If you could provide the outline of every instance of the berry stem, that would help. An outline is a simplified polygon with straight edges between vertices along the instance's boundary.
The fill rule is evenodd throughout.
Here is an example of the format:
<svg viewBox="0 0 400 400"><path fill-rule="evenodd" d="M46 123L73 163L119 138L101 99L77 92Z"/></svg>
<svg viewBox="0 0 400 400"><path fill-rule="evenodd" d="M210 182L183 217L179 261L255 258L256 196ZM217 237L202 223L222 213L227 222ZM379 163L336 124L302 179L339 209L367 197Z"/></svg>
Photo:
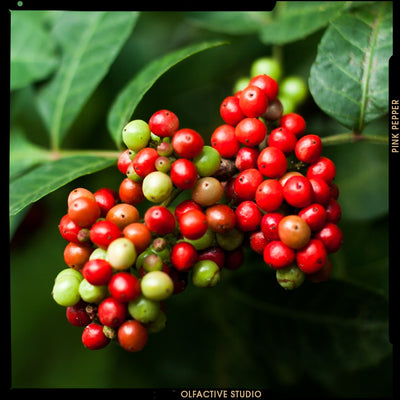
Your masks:
<svg viewBox="0 0 400 400"><path fill-rule="evenodd" d="M160 204L161 206L168 207L170 204L183 190L178 188L175 188L172 192L170 196Z"/></svg>
<svg viewBox="0 0 400 400"><path fill-rule="evenodd" d="M362 141L366 141L372 143L379 144L383 144L388 145L388 137L379 135L365 135L351 131L352 132L343 133L321 138L321 140L324 146L336 145L341 144L350 143L354 143Z"/></svg>

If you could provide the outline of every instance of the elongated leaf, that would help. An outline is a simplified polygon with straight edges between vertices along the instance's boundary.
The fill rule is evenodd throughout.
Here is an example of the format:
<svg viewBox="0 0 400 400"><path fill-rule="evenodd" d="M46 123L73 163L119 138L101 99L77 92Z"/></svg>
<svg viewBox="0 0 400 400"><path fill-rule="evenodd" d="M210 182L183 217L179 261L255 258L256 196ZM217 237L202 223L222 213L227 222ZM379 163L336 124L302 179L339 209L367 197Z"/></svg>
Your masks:
<svg viewBox="0 0 400 400"><path fill-rule="evenodd" d="M120 146L122 130L129 120L140 101L146 93L160 77L172 67L181 61L199 52L224 44L226 42L216 41L204 42L186 47L172 52L152 62L135 76L118 95L108 115L108 128L112 137L118 146Z"/></svg>
<svg viewBox="0 0 400 400"><path fill-rule="evenodd" d="M332 21L320 43L317 56L310 73L309 85L312 96L321 109L348 128L361 132L365 124L387 113L388 109L388 62L392 52L392 4L388 2L378 2L370 6L359 9L350 14L344 15Z"/></svg>
<svg viewBox="0 0 400 400"><path fill-rule="evenodd" d="M56 75L40 94L39 99L39 107L50 132L53 144L58 147L67 130L91 94L105 75L131 31L138 17L138 13L132 12L65 12L57 21L54 28L54 34L60 42L63 53L62 64Z"/></svg>
<svg viewBox="0 0 400 400"><path fill-rule="evenodd" d="M54 70L58 63L58 58L55 51L55 43L52 36L45 30L41 23L40 14L22 11L13 11L11 14L10 78L10 89L12 90L24 87L38 80L45 78Z"/></svg>
<svg viewBox="0 0 400 400"><path fill-rule="evenodd" d="M330 2L326 1L278 1L272 14L272 20L260 28L260 38L263 43L268 44L282 44L301 39L323 27L333 18L338 15L341 11L347 7L349 2L339 1Z"/></svg>
<svg viewBox="0 0 400 400"><path fill-rule="evenodd" d="M15 215L29 204L34 202L69 182L81 176L95 172L105 168L115 163L116 159L93 156L73 156L45 163L11 183L9 197L10 209L9 211L10 215Z"/></svg>

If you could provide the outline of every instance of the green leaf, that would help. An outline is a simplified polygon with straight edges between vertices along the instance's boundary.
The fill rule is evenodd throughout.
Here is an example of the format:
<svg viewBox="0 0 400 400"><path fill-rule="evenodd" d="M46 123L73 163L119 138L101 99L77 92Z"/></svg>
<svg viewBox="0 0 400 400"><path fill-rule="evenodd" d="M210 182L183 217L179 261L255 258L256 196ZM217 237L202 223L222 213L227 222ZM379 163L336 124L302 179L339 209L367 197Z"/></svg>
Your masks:
<svg viewBox="0 0 400 400"><path fill-rule="evenodd" d="M260 29L260 38L263 43L268 44L283 44L302 39L312 33L323 27L333 18L338 15L341 11L347 7L349 2L339 1L330 2L326 1L278 1L272 13L272 20Z"/></svg>
<svg viewBox="0 0 400 400"><path fill-rule="evenodd" d="M53 147L58 148L66 132L91 94L105 75L128 37L138 17L138 13L134 12L63 12L56 21L53 31L54 36L58 39L62 49L62 61L61 66L54 77L40 93L39 98L39 107L50 133Z"/></svg>
<svg viewBox="0 0 400 400"><path fill-rule="evenodd" d="M322 110L348 128L360 133L367 123L387 113L388 109L388 65L389 59L392 54L392 2L378 2L337 18L331 22L320 43L316 59L311 69L309 83L311 93L315 101Z"/></svg>
<svg viewBox="0 0 400 400"><path fill-rule="evenodd" d="M10 68L10 90L22 88L32 83L45 78L52 73L58 64L58 58L55 51L55 43L53 38L49 33L42 25L42 21L39 14L23 11L11 11L11 18Z"/></svg>
<svg viewBox="0 0 400 400"><path fill-rule="evenodd" d="M49 161L32 170L10 184L9 200L10 206L9 212L11 216L16 214L27 206L69 182L81 176L95 172L110 166L115 163L116 159L93 156L84 156L80 155L63 158L56 161Z"/></svg>
<svg viewBox="0 0 400 400"><path fill-rule="evenodd" d="M226 42L216 41L204 42L176 50L160 58L156 59L138 73L126 86L118 95L112 106L108 115L108 128L111 136L119 148L122 140L121 136L123 128L129 121L137 106L145 94L162 75L175 65L185 59L199 52L224 44Z"/></svg>

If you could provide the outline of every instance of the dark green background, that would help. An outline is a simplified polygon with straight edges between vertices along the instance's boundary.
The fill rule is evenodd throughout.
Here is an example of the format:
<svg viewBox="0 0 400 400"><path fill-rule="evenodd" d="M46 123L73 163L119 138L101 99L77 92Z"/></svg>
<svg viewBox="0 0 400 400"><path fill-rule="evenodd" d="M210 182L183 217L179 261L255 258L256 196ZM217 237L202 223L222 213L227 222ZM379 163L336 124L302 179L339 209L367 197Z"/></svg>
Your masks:
<svg viewBox="0 0 400 400"><path fill-rule="evenodd" d="M366 143L329 146L323 152L336 163L343 217L340 223L345 239L343 248L332 256L333 274L329 283L314 285L308 282L294 292L284 292L276 283L274 273L265 266L260 257L249 253L245 265L236 272L225 271L217 288L206 290L193 287L166 302L168 321L167 329L151 337L144 351L131 355L114 344L100 351L86 351L81 342L81 329L72 326L65 320L65 310L53 301L50 294L55 275L64 268L63 253L65 242L58 233L57 223L66 212L66 201L69 191L78 185L93 190L106 186L117 189L122 177L115 167L76 180L34 204L15 234L10 247L11 359L12 388L80 388L149 387L196 388L203 387L266 388L278 394L322 396L367 397L390 396L392 391L392 349L388 339L388 146ZM115 148L106 128L107 112L116 94L137 71L153 59L174 49L193 42L217 38L229 39L230 44L200 53L182 62L164 75L145 96L134 114L136 118L148 119L159 108L169 108L178 114L182 126L198 130L206 140L221 122L219 106L223 98L231 93L235 79L247 74L254 59L272 54L272 47L261 43L257 35L222 35L196 26L185 14L174 12L146 12L141 14L134 30L108 74L89 101L72 127L65 143L64 148ZM296 74L307 79L323 30L281 47L285 75ZM42 123L35 109L31 89L25 88L12 93L13 123L24 127L31 142L48 146ZM324 136L344 132L344 128L320 111L310 96L299 111L306 119L309 132ZM383 118L367 126L366 132L386 135L387 121Z"/></svg>

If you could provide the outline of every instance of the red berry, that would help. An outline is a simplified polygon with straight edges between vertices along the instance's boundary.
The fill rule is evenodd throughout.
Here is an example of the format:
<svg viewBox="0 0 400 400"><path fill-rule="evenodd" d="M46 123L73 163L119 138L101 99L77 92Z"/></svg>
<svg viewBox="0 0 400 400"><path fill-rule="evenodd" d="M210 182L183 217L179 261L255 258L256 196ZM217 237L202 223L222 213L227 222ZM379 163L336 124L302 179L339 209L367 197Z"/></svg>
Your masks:
<svg viewBox="0 0 400 400"><path fill-rule="evenodd" d="M65 263L70 267L74 269L80 270L84 265L88 261L93 249L88 243L78 244L71 242L65 247L63 255Z"/></svg>
<svg viewBox="0 0 400 400"><path fill-rule="evenodd" d="M327 157L321 156L317 161L310 165L307 171L307 176L310 180L310 178L319 178L325 181L326 183L330 184L335 176L336 170L334 163Z"/></svg>
<svg viewBox="0 0 400 400"><path fill-rule="evenodd" d="M177 116L172 112L168 110L159 110L150 117L149 123L149 127L152 133L160 137L168 137L172 136L178 130L179 126L179 120Z"/></svg>
<svg viewBox="0 0 400 400"><path fill-rule="evenodd" d="M110 280L113 274L113 269L111 265L105 260L101 259L93 259L86 262L82 270L82 275L90 284L98 286L106 285Z"/></svg>
<svg viewBox="0 0 400 400"><path fill-rule="evenodd" d="M215 129L211 137L211 146L217 150L222 157L231 158L236 155L240 148L240 144L235 134L235 128L230 125L221 125Z"/></svg>
<svg viewBox="0 0 400 400"><path fill-rule="evenodd" d="M317 161L321 155L322 151L322 143L320 137L316 135L306 135L299 139L295 147L295 154L298 159L306 163L313 163Z"/></svg>
<svg viewBox="0 0 400 400"><path fill-rule="evenodd" d="M191 240L199 239L201 237L206 233L208 227L206 215L203 212L195 209L185 212L179 219L179 224L182 235L188 239Z"/></svg>
<svg viewBox="0 0 400 400"><path fill-rule="evenodd" d="M280 123L280 125L293 133L296 137L300 137L305 131L306 127L306 124L304 119L301 115L294 113L288 113L290 114L286 114L281 118Z"/></svg>
<svg viewBox="0 0 400 400"><path fill-rule="evenodd" d="M230 230L235 227L237 219L235 213L228 205L224 204L217 204L207 208L206 213L207 220L208 226L213 232L224 233Z"/></svg>
<svg viewBox="0 0 400 400"><path fill-rule="evenodd" d="M83 331L82 336L82 342L86 348L92 350L96 350L101 349L108 345L111 340L105 336L103 332L103 326L99 324L95 323L90 323L92 324L87 325Z"/></svg>
<svg viewBox="0 0 400 400"><path fill-rule="evenodd" d="M110 209L116 204L117 196L116 192L114 190L107 188L102 188L98 190L94 193L94 195L95 199L100 208L101 212L101 216L105 216L107 213L109 209Z"/></svg>
<svg viewBox="0 0 400 400"><path fill-rule="evenodd" d="M340 221L342 213L341 212L341 208L339 204L334 198L330 198L330 199L327 206L326 207L326 221L329 222L336 224Z"/></svg>
<svg viewBox="0 0 400 400"><path fill-rule="evenodd" d="M303 176L293 176L288 179L283 187L283 195L286 201L292 206L301 208L309 206L313 200L313 190L311 184L307 178Z"/></svg>
<svg viewBox="0 0 400 400"><path fill-rule="evenodd" d="M290 131L282 127L278 127L271 131L268 140L268 144L279 149L286 154L290 154L295 148L297 140L296 136Z"/></svg>
<svg viewBox="0 0 400 400"><path fill-rule="evenodd" d="M265 138L267 133L267 129L265 125L260 119L254 118L249 117L242 120L236 125L235 132L236 137L239 142L244 145L250 147L259 145Z"/></svg>
<svg viewBox="0 0 400 400"><path fill-rule="evenodd" d="M234 182L234 190L237 196L242 200L250 200L254 199L256 191L259 185L263 180L262 174L257 169L253 168L249 168L239 173Z"/></svg>
<svg viewBox="0 0 400 400"><path fill-rule="evenodd" d="M100 220L92 225L90 232L90 240L97 246L103 248L107 248L110 243L114 240L122 236L122 234L118 226L111 222L107 220Z"/></svg>
<svg viewBox="0 0 400 400"><path fill-rule="evenodd" d="M117 336L120 344L125 350L132 352L136 352L142 350L145 346L148 340L148 336L147 329L139 322L135 320L127 320L119 327Z"/></svg>
<svg viewBox="0 0 400 400"><path fill-rule="evenodd" d="M133 222L123 228L123 236L127 238L134 244L137 254L141 253L151 244L152 236L151 232L146 225L139 222Z"/></svg>
<svg viewBox="0 0 400 400"><path fill-rule="evenodd" d="M330 195L330 189L328 185L323 179L317 178L309 178L309 182L311 183L313 190L313 196L314 200L313 201L322 205L325 206L329 203Z"/></svg>
<svg viewBox="0 0 400 400"><path fill-rule="evenodd" d="M256 190L255 195L255 200L257 204L263 211L270 212L277 210L281 205L284 199L282 186L279 182L273 179L266 179L260 183Z"/></svg>
<svg viewBox="0 0 400 400"><path fill-rule="evenodd" d="M286 158L283 152L279 149L275 147L265 147L261 152L258 157L257 162L258 168L261 173L265 176L269 178L279 178L283 176L287 169L287 163Z"/></svg>
<svg viewBox="0 0 400 400"><path fill-rule="evenodd" d="M272 101L273 100L277 97L279 90L279 86L277 82L271 77L270 76L265 74L261 74L261 75L254 76L249 82L249 86L252 85L256 86L263 90L267 97L268 101Z"/></svg>
<svg viewBox="0 0 400 400"><path fill-rule="evenodd" d="M69 323L75 326L82 327L87 325L90 324L91 320L90 316L88 315L86 311L86 305L88 304L83 301L79 301L78 303L73 306L70 306L66 308L66 316Z"/></svg>
<svg viewBox="0 0 400 400"><path fill-rule="evenodd" d="M259 254L263 254L264 249L270 240L266 239L262 231L257 231L250 234L250 245L252 249L252 250Z"/></svg>
<svg viewBox="0 0 400 400"><path fill-rule="evenodd" d="M94 199L87 197L79 197L72 202L68 208L68 215L75 223L81 227L86 228L90 227L100 216L100 208Z"/></svg>
<svg viewBox="0 0 400 400"><path fill-rule="evenodd" d="M238 228L242 231L252 231L256 230L259 226L261 221L262 216L261 212L257 206L253 201L243 201L243 202L239 204L235 211L237 223L236 224Z"/></svg>
<svg viewBox="0 0 400 400"><path fill-rule="evenodd" d="M119 170L122 174L126 175L128 167L131 165L132 161L130 157L131 151L132 150L128 149L121 153L118 159L117 166Z"/></svg>
<svg viewBox="0 0 400 400"><path fill-rule="evenodd" d="M145 213L144 217L144 221L149 230L155 234L161 236L165 235L172 232L175 228L176 223L175 218L171 211L167 208L163 206L151 206Z"/></svg>
<svg viewBox="0 0 400 400"><path fill-rule="evenodd" d="M135 299L139 296L141 292L140 283L138 279L129 272L119 272L114 274L110 281L108 285L108 289L112 297L121 302L127 302L131 301Z"/></svg>
<svg viewBox="0 0 400 400"><path fill-rule="evenodd" d="M172 247L170 255L170 259L171 263L177 270L182 271L187 271L193 266L197 259L197 252L194 246L187 242L179 242Z"/></svg>
<svg viewBox="0 0 400 400"><path fill-rule="evenodd" d="M221 116L226 123L233 126L237 125L237 123L241 121L245 116L242 111L239 104L239 98L234 96L230 96L225 98L220 107L220 112Z"/></svg>
<svg viewBox="0 0 400 400"><path fill-rule="evenodd" d="M266 112L268 105L268 99L264 91L257 86L250 85L243 89L239 98L239 104L242 111L247 117L257 118Z"/></svg>
<svg viewBox="0 0 400 400"><path fill-rule="evenodd" d="M243 246L241 246L231 251L227 251L225 254L225 262L224 267L229 270L235 270L242 266L243 265L244 257L244 253Z"/></svg>
<svg viewBox="0 0 400 400"><path fill-rule="evenodd" d="M68 214L65 214L61 219L58 227L61 235L66 241L72 242L76 244L80 244L88 239L88 234L87 229L83 229L70 218Z"/></svg>
<svg viewBox="0 0 400 400"><path fill-rule="evenodd" d="M127 308L126 304L119 301L112 297L108 297L101 302L98 308L98 315L99 319L102 324L113 328L117 327L122 324L125 320L127 315Z"/></svg>
<svg viewBox="0 0 400 400"><path fill-rule="evenodd" d="M339 227L333 223L329 222L323 226L321 230L315 234L315 238L320 240L324 245L326 249L327 253L332 253L337 252L340 248L342 244L343 240L343 235Z"/></svg>
<svg viewBox="0 0 400 400"><path fill-rule="evenodd" d="M251 168L257 168L257 159L260 152L259 152L258 148L254 147L249 147L245 146L241 148L240 148L236 155L235 164L236 168L240 171Z"/></svg>
<svg viewBox="0 0 400 400"><path fill-rule="evenodd" d="M298 266L303 272L307 274L311 274L315 273L321 269L324 265L327 259L327 255L325 247L322 241L312 238L307 245L297 251L296 256L296 262Z"/></svg>
<svg viewBox="0 0 400 400"><path fill-rule="evenodd" d="M279 222L284 218L283 214L279 213L267 213L262 217L261 222L261 230L264 236L268 241L279 240L279 236L278 231Z"/></svg>
<svg viewBox="0 0 400 400"><path fill-rule="evenodd" d="M156 171L155 162L159 156L157 152L154 148L147 147L140 150L136 155L133 161L133 166L134 170L140 177L144 178L150 173Z"/></svg>
<svg viewBox="0 0 400 400"><path fill-rule="evenodd" d="M184 190L189 189L193 187L197 179L197 171L195 165L190 160L182 158L177 160L172 164L170 172L170 176L173 183L177 188Z"/></svg>
<svg viewBox="0 0 400 400"><path fill-rule="evenodd" d="M186 128L177 131L173 136L172 141L172 145L175 152L179 157L186 158L193 158L199 154L203 148L204 144L204 141L200 134L192 129Z"/></svg>
<svg viewBox="0 0 400 400"><path fill-rule="evenodd" d="M326 212L324 207L321 204L315 203L306 207L299 211L299 216L306 221L312 231L316 231L320 229L324 226L326 219Z"/></svg>
<svg viewBox="0 0 400 400"><path fill-rule="evenodd" d="M290 265L294 262L296 254L294 250L286 245L280 241L270 241L265 248L263 253L263 257L266 264L270 266L271 268L276 269L284 268Z"/></svg>
<svg viewBox="0 0 400 400"><path fill-rule="evenodd" d="M186 199L181 202L175 207L175 211L174 212L177 219L179 220L181 216L185 213L190 210L196 209L202 212L202 207L192 199Z"/></svg>
<svg viewBox="0 0 400 400"><path fill-rule="evenodd" d="M121 183L119 189L119 196L122 202L133 205L137 205L141 203L145 198L142 189L142 182L134 182L128 178L125 178Z"/></svg>
<svg viewBox="0 0 400 400"><path fill-rule="evenodd" d="M198 256L197 261L205 260L209 260L213 261L218 265L220 269L222 269L225 263L225 253L223 249L219 247L215 246L213 246L199 252L198 251Z"/></svg>

